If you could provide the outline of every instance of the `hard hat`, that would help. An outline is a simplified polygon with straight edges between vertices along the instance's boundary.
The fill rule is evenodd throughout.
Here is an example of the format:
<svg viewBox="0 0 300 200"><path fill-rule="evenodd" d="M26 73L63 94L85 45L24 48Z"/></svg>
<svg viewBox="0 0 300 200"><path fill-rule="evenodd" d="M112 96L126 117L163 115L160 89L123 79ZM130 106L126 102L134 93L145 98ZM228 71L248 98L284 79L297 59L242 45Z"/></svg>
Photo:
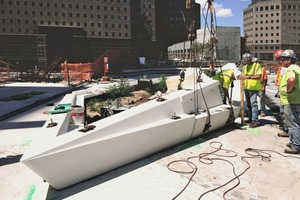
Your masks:
<svg viewBox="0 0 300 200"><path fill-rule="evenodd" d="M293 50L289 49L285 50L284 50L283 54L280 56L286 58L296 59L296 56Z"/></svg>
<svg viewBox="0 0 300 200"><path fill-rule="evenodd" d="M276 60L280 58L284 51L285 50L280 49L276 51L274 55Z"/></svg>
<svg viewBox="0 0 300 200"><path fill-rule="evenodd" d="M252 56L253 58L252 54L248 53L244 53L242 56L242 60L247 61L252 60Z"/></svg>

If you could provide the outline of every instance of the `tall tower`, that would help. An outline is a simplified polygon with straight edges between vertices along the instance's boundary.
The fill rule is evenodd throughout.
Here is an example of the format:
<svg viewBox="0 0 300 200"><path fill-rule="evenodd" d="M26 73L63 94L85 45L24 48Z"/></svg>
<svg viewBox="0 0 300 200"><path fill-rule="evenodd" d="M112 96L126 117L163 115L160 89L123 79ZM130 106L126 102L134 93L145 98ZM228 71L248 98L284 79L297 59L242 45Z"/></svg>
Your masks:
<svg viewBox="0 0 300 200"><path fill-rule="evenodd" d="M260 60L266 63L275 63L274 52L278 49L293 49L296 53L298 58L300 55L300 31L300 1L288 0L252 0L252 2L244 11L244 31L247 37L246 42L246 46L247 50Z"/></svg>

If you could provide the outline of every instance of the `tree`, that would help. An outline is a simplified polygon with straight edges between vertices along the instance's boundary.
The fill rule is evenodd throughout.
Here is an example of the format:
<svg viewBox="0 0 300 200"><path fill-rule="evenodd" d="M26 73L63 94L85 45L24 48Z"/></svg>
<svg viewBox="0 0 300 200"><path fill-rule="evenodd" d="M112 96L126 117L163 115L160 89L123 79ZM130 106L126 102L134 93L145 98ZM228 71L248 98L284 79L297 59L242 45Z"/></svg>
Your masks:
<svg viewBox="0 0 300 200"><path fill-rule="evenodd" d="M208 42L204 44L197 42L193 43L193 46L192 46L195 57L196 62L197 61L202 60L205 58L207 58L211 56L211 44L212 43Z"/></svg>

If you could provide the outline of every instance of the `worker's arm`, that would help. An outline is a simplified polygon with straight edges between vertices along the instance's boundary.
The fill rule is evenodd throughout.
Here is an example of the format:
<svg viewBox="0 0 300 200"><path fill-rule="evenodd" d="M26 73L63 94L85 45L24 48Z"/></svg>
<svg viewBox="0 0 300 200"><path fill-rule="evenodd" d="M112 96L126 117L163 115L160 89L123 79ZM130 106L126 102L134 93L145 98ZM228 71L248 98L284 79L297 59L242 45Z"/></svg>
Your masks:
<svg viewBox="0 0 300 200"><path fill-rule="evenodd" d="M293 77L290 77L287 81L287 90L286 91L287 93L291 93L293 91L296 81L297 80Z"/></svg>
<svg viewBox="0 0 300 200"><path fill-rule="evenodd" d="M242 75L241 79L261 79L261 75L260 74L258 75Z"/></svg>

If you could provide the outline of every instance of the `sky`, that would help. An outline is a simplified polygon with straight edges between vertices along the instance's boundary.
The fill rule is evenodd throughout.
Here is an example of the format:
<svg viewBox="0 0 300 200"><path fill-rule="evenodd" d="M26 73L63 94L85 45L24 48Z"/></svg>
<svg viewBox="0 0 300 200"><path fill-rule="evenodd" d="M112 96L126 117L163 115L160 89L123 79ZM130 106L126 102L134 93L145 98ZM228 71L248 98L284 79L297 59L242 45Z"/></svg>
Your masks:
<svg viewBox="0 0 300 200"><path fill-rule="evenodd" d="M251 0L214 0L213 4L216 14L216 25L219 26L227 26L240 27L241 29L241 35L243 32L243 10L248 7L249 4L251 4ZM196 0L196 4L197 3L201 4L201 28L204 28L204 21L202 13L202 10L207 0Z"/></svg>

